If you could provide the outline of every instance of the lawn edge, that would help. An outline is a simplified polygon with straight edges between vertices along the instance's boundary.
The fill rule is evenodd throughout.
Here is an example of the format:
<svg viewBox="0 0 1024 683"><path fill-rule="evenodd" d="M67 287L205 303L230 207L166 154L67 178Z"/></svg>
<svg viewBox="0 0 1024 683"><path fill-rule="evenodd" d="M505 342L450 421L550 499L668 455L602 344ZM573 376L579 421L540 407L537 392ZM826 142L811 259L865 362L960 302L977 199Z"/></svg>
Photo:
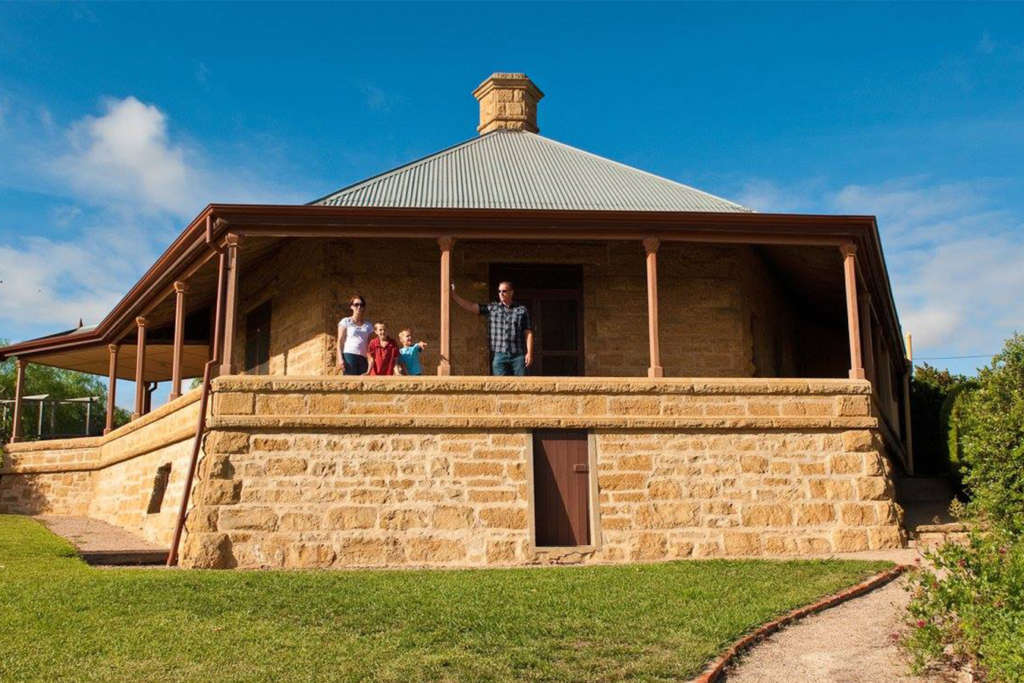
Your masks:
<svg viewBox="0 0 1024 683"><path fill-rule="evenodd" d="M714 683L720 679L725 669L739 655L752 646L789 624L805 617L832 607L872 591L890 582L912 568L912 565L901 564L881 572L843 591L826 597L812 604L797 608L777 619L767 623L733 643L726 652L710 663L691 683Z"/></svg>

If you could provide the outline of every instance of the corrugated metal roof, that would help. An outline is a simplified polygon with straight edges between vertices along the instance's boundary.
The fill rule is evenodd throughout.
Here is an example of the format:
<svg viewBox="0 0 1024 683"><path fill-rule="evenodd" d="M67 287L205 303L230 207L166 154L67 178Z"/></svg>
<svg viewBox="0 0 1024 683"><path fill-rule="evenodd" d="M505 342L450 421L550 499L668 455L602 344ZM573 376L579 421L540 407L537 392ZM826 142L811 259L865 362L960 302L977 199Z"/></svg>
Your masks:
<svg viewBox="0 0 1024 683"><path fill-rule="evenodd" d="M446 208L731 212L750 212L746 207L690 187L572 147L530 132L499 130L478 137L342 189L311 203L332 206Z"/></svg>

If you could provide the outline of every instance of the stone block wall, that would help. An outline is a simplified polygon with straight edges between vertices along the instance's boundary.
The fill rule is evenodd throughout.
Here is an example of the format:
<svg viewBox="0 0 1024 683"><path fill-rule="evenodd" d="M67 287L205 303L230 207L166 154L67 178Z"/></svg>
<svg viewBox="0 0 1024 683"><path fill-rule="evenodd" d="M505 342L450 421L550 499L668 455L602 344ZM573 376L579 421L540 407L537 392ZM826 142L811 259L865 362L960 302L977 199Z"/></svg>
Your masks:
<svg viewBox="0 0 1024 683"><path fill-rule="evenodd" d="M4 447L3 466L0 470L0 512L23 514L55 514L93 517L135 532L154 543L169 544L184 486L184 476L191 453L198 414L199 390L195 390L102 437L15 443ZM158 467L171 465L169 479L160 510L151 514L147 511Z"/></svg>
<svg viewBox="0 0 1024 683"><path fill-rule="evenodd" d="M182 562L193 567L479 566L555 562L629 562L695 557L806 554L901 546L903 539L888 464L868 402L870 385L859 381L578 379L394 378L277 379L232 377L217 379L206 451L200 469ZM592 431L597 485L590 546L555 550L535 547L532 529L532 430L542 428L577 428Z"/></svg>
<svg viewBox="0 0 1024 683"><path fill-rule="evenodd" d="M323 373L329 340L325 323L330 304L325 281L326 253L306 240L282 240L277 247L255 259L247 259L244 249L240 256L239 298L232 361L237 372L245 372L246 318L248 313L265 302L270 302L271 314L268 373L276 375L306 375Z"/></svg>
<svg viewBox="0 0 1024 683"><path fill-rule="evenodd" d="M268 299L272 304L270 374L300 376L336 373L336 324L348 311L349 296L360 292L367 300L369 321L386 320L394 337L402 327L412 327L416 336L430 344L423 357L424 371L432 375L438 364L439 320L439 249L431 240L327 240L312 248L310 239L283 240L280 246L254 261L242 260L241 293L234 359L239 372L244 368L245 313ZM696 377L794 376L798 355L788 297L751 247L665 242L659 252L659 302L663 367L667 376ZM453 275L461 296L482 303L495 298L489 287L489 267L491 263L571 264L583 267L584 342L586 376L643 377L647 372L646 270L640 241L559 243L543 242L462 241L453 249ZM452 370L455 375L489 375L486 321L452 304ZM843 366L847 363L842 347L836 347Z"/></svg>

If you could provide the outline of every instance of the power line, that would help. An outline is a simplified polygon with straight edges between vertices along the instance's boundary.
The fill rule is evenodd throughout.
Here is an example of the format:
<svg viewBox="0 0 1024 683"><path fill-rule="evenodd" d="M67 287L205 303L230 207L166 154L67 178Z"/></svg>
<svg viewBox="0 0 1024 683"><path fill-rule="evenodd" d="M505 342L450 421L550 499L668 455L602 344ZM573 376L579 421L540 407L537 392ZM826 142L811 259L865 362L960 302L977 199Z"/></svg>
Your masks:
<svg viewBox="0 0 1024 683"><path fill-rule="evenodd" d="M958 356L936 357L917 357L913 359L914 361L921 360L944 360L959 359L982 358L991 358L996 354L977 354L975 355L962 355Z"/></svg>

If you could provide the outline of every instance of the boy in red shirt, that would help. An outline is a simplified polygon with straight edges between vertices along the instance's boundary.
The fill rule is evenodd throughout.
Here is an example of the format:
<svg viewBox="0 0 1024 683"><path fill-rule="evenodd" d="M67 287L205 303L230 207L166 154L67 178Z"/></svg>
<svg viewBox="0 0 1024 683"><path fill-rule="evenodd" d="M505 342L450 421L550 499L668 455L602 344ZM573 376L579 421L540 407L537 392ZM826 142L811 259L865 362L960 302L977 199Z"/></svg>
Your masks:
<svg viewBox="0 0 1024 683"><path fill-rule="evenodd" d="M367 359L370 367L369 375L390 375L395 374L395 368L399 350L395 340L387 335L386 324L382 322L375 322L374 327L375 336L369 343L367 349Z"/></svg>

